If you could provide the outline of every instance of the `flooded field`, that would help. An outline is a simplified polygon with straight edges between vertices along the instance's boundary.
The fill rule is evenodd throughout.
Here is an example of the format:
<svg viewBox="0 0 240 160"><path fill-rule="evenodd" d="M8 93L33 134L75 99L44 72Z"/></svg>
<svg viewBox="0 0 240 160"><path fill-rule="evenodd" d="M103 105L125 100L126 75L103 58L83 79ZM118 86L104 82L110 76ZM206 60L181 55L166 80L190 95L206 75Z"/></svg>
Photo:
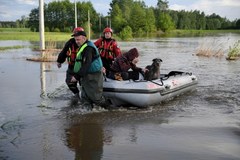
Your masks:
<svg viewBox="0 0 240 160"><path fill-rule="evenodd" d="M143 67L151 63L152 58L160 57L163 61L161 68L161 73L167 73L173 70L191 72L197 76L199 81L196 91L185 94L155 106L151 106L146 109L139 109L135 110L125 109L110 111L99 109L89 112L80 109L78 105L73 103L72 94L65 84L65 72L67 68L67 63L59 70L54 62L45 62L45 63L26 61L26 57L39 56L39 52L30 50L31 42L13 41L14 45L22 45L26 48L0 51L0 160L24 160L28 159L41 160L90 160L121 160L125 159L152 160L160 159L171 160L240 160L240 61L228 61L223 57L201 57L195 56L197 49L204 44L211 47L220 46L226 55L229 47L240 39L240 35L234 34L223 34L209 37L161 38L157 39L139 40L135 42L119 42L121 49L125 51L136 46L141 54L139 66ZM0 46L8 46L12 41L0 41Z"/></svg>

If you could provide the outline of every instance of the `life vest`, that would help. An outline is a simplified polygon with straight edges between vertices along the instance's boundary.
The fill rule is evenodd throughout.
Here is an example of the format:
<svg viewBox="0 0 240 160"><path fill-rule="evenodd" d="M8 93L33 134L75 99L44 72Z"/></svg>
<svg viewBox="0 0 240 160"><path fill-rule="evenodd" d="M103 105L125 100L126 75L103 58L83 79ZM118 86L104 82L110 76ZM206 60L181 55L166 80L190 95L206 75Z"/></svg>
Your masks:
<svg viewBox="0 0 240 160"><path fill-rule="evenodd" d="M75 47L75 46L72 42L71 46L70 46L68 51L67 52L67 60L69 65L74 65L76 57L76 55L78 51L78 47Z"/></svg>
<svg viewBox="0 0 240 160"><path fill-rule="evenodd" d="M97 54L93 56L92 62L90 67L88 71L89 73L93 73L98 71L102 71L101 70L103 66L102 61L100 57L100 55L97 48L94 44L93 42L89 41L86 42L88 43L85 43L82 45L77 53L74 66L74 72L77 73L78 73L81 68L82 64L82 58L83 60L82 54L83 50L88 46L93 47L95 49L96 53Z"/></svg>
<svg viewBox="0 0 240 160"><path fill-rule="evenodd" d="M107 41L103 39L101 41L101 46L100 44L99 50L101 57L103 57L107 59L112 59L112 61L115 57L114 53L113 52L113 47L115 40L113 39L109 40L111 41Z"/></svg>

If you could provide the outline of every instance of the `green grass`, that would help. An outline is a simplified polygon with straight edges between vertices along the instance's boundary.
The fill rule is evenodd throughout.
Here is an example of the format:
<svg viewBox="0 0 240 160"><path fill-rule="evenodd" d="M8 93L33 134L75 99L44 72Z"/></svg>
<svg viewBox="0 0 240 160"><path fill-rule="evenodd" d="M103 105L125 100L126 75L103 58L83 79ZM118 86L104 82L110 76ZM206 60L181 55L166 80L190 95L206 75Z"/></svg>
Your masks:
<svg viewBox="0 0 240 160"><path fill-rule="evenodd" d="M168 33L164 33L163 36L170 37L181 37L188 36L192 37L197 36L205 36L214 35L222 33L236 33L240 34L240 30L173 30Z"/></svg>
<svg viewBox="0 0 240 160"><path fill-rule="evenodd" d="M39 32L31 32L30 29L24 28L23 29L19 28L0 28L0 40L18 40L35 41L39 41L40 39L40 37ZM59 32L45 32L45 40L48 41L64 41L68 40L71 36L71 33Z"/></svg>
<svg viewBox="0 0 240 160"><path fill-rule="evenodd" d="M228 60L232 60L239 59L240 57L240 40L236 42L235 43L232 47L230 45L229 50L226 60L227 59Z"/></svg>
<svg viewBox="0 0 240 160"><path fill-rule="evenodd" d="M18 40L35 41L39 41L40 39L40 37L39 32L31 32L30 29L26 28L0 28L0 40ZM153 33L152 36L159 37L157 36L164 37L175 37L194 36L203 36L212 35L220 33L239 33L240 35L240 30L174 30L168 33ZM61 32L45 32L45 40L48 41L64 41L68 40L71 36L71 33Z"/></svg>
<svg viewBox="0 0 240 160"><path fill-rule="evenodd" d="M0 32L31 32L30 29L31 28L0 28Z"/></svg>
<svg viewBox="0 0 240 160"><path fill-rule="evenodd" d="M10 49L15 49L24 48L24 46L10 46L6 47L0 47L0 51L2 51Z"/></svg>
<svg viewBox="0 0 240 160"><path fill-rule="evenodd" d="M40 37L39 32L2 32L0 35L0 40L22 40L35 41L39 41L40 39ZM64 41L68 40L71 36L70 37L70 33L66 33L52 32L46 32L45 35L45 40L48 41L53 41L51 40L58 41Z"/></svg>

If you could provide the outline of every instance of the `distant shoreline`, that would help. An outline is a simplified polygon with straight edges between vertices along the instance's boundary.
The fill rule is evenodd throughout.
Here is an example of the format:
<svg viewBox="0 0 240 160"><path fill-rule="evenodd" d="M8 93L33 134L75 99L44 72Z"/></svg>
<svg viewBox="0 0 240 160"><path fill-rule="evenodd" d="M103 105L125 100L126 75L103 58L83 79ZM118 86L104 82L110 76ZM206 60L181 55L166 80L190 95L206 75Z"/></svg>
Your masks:
<svg viewBox="0 0 240 160"><path fill-rule="evenodd" d="M221 33L235 33L240 34L240 30L239 29L237 30L173 30L167 33L162 32L152 33L143 37L134 37L134 39L137 38L145 38L164 37L187 37L202 36L206 36L213 35ZM0 40L14 40L33 41L39 41L39 32L31 32L29 28L0 28ZM71 38L71 33L61 32L45 32L45 41L65 41ZM99 33L94 33L92 38L97 38L99 37ZM121 41L117 36L118 35L114 35L114 39L115 38Z"/></svg>

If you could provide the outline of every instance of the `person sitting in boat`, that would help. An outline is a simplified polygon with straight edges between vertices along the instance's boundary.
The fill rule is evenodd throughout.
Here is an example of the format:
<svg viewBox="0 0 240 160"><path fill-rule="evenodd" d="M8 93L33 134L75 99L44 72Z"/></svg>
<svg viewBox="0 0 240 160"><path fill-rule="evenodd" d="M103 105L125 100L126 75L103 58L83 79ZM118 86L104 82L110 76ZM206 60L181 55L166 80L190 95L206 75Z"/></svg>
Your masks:
<svg viewBox="0 0 240 160"><path fill-rule="evenodd" d="M123 53L122 55L118 56L111 67L111 72L110 70L109 78L116 80L130 80L128 79L138 80L139 78L139 72L144 73L145 71L145 69L140 68L135 65L139 62L139 54L137 49L136 48L132 48L127 52ZM131 69L132 69L132 71L128 71Z"/></svg>

